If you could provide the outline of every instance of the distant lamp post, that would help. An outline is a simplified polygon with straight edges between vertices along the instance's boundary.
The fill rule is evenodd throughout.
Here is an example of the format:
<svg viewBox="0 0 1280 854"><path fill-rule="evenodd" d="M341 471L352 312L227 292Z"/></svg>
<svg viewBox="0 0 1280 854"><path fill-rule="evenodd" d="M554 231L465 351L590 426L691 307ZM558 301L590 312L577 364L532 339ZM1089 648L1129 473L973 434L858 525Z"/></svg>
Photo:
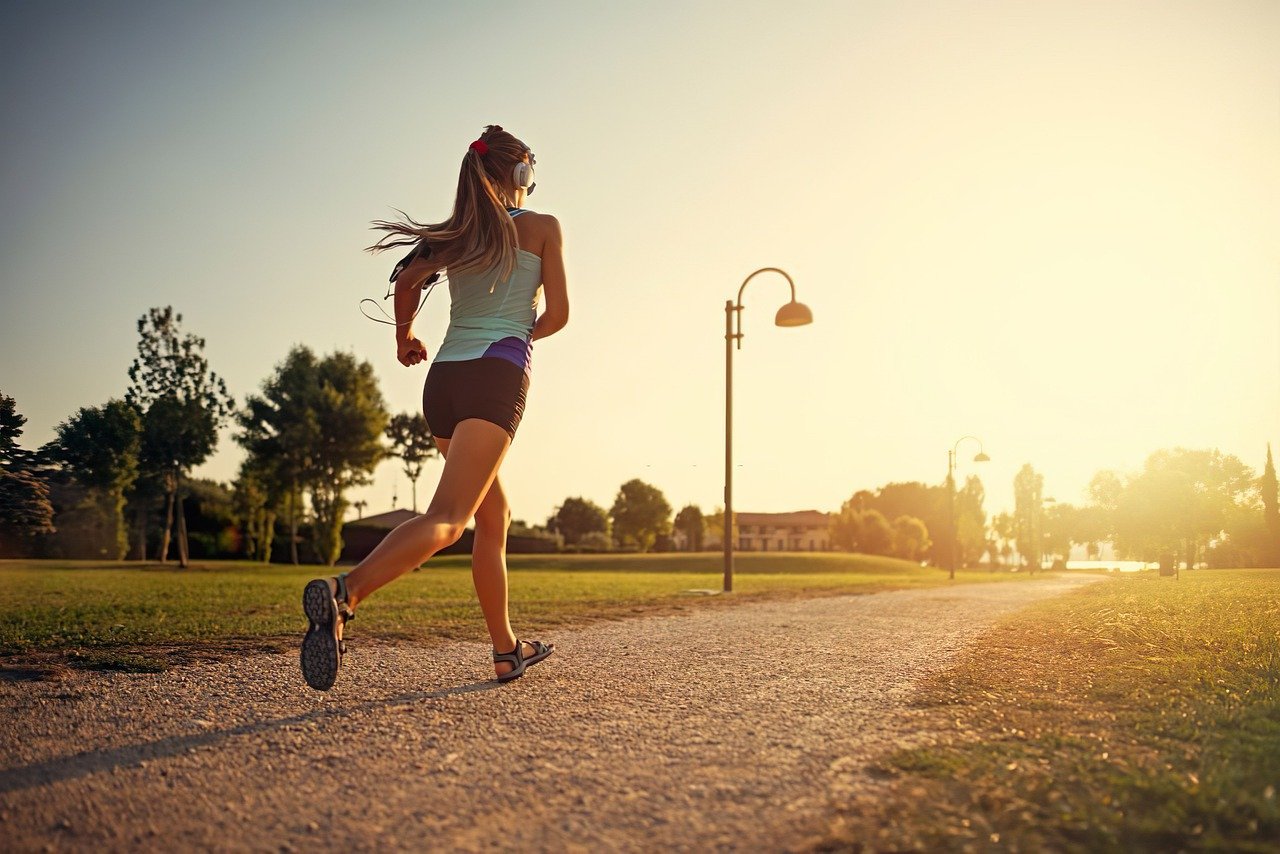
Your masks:
<svg viewBox="0 0 1280 854"><path fill-rule="evenodd" d="M957 559L958 529L955 513L955 482L954 475L958 446L968 438L979 443L979 452L974 458L974 462L989 462L990 458L982 449L982 441L973 436L965 436L955 442L948 455L948 470L947 481L949 508L949 523L950 537L948 566L949 570L949 579L954 579Z"/></svg>
<svg viewBox="0 0 1280 854"><path fill-rule="evenodd" d="M725 306L726 320L726 410L725 433L725 477L723 534L724 570L723 591L732 592L733 564L732 457L732 357L735 341L740 349L743 336L741 329L742 295L748 282L760 273L771 272L782 274L790 286L791 300L776 312L775 325L782 327L794 327L812 324L812 313L808 307L796 301L794 282L786 272L778 268L766 267L755 271L746 278L740 287L736 302L727 300Z"/></svg>

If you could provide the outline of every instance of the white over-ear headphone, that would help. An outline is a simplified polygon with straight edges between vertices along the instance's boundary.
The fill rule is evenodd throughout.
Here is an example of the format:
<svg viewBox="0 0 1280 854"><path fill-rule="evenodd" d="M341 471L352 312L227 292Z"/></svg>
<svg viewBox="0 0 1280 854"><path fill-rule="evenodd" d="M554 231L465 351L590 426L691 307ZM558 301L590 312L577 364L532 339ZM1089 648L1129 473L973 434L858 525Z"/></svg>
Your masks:
<svg viewBox="0 0 1280 854"><path fill-rule="evenodd" d="M536 184L534 177L534 171L533 164L535 160L533 153L530 150L529 154L530 162L523 161L517 162L514 168L513 175L514 182L517 188L525 190L527 194L531 194Z"/></svg>

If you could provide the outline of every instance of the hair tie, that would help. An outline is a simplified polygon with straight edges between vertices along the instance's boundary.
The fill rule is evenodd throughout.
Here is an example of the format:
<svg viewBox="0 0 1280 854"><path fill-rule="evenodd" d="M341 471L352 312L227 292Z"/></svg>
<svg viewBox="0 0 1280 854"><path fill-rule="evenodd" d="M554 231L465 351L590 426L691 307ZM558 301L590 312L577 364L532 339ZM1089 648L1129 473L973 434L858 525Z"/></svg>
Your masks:
<svg viewBox="0 0 1280 854"><path fill-rule="evenodd" d="M489 151L489 146L482 140L478 139L470 144L470 149L477 151L480 156L485 156Z"/></svg>

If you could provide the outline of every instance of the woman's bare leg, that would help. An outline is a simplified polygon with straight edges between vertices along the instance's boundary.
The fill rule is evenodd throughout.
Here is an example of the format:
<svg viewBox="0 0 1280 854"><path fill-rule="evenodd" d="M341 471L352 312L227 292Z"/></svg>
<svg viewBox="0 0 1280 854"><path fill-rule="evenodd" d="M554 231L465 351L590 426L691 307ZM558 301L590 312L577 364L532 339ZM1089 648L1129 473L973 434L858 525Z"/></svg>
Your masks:
<svg viewBox="0 0 1280 854"><path fill-rule="evenodd" d="M508 581L506 561L506 542L511 516L510 509L499 479L495 478L476 513L472 566L474 583L494 649L500 652L514 651L516 638L509 621L508 602ZM511 662L495 662L496 675L502 675L515 668ZM537 652L532 645L524 641L523 655L530 656Z"/></svg>
<svg viewBox="0 0 1280 854"><path fill-rule="evenodd" d="M507 653L515 648L515 636L509 621L508 600L508 583L506 561L506 539L511 517L509 504L502 489L500 476L496 476L475 514L475 534L472 557L473 581L494 649ZM498 676L509 672L515 665L505 662L495 662L495 670ZM441 454L448 457L450 440L436 439ZM533 655L535 651L531 644L523 643L525 655Z"/></svg>
<svg viewBox="0 0 1280 854"><path fill-rule="evenodd" d="M439 483L426 513L399 525L347 576L346 582L352 607L386 584L420 565L441 549L457 541L487 493L510 444L510 438L504 429L493 423L477 419L467 419L458 424L449 443L449 454Z"/></svg>

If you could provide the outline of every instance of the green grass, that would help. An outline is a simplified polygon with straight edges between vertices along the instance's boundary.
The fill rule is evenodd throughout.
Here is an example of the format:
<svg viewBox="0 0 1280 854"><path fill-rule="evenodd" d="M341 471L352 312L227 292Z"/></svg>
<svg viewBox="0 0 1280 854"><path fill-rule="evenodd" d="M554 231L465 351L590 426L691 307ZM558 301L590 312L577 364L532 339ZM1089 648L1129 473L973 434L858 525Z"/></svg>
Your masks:
<svg viewBox="0 0 1280 854"><path fill-rule="evenodd" d="M955 667L929 682L919 698L925 724L941 732L939 745L897 752L882 763L892 782L872 799L849 798L826 848L923 849L1006 846L1014 850L1199 850L1280 851L1280 569L1185 572L1178 581L1145 574L1106 581L1019 613L990 633Z"/></svg>
<svg viewBox="0 0 1280 854"><path fill-rule="evenodd" d="M57 654L84 666L145 670L188 655L216 654L221 649L279 649L293 643L304 624L298 602L305 581L323 574L322 568L277 566L231 562L202 563L190 569L110 563L2 561L0 579L10 604L0 612L0 656L11 660ZM689 555L514 555L508 560L511 573L510 611L521 631L699 607L717 607L753 599L871 591L948 584L944 572L895 559L843 554L746 554L735 562L735 591L732 596L694 597L683 591L722 587L720 556L713 554ZM381 590L362 609L352 635L392 640L481 639L485 631L471 581L469 556L443 558ZM987 573L964 573L963 580L1008 579Z"/></svg>

